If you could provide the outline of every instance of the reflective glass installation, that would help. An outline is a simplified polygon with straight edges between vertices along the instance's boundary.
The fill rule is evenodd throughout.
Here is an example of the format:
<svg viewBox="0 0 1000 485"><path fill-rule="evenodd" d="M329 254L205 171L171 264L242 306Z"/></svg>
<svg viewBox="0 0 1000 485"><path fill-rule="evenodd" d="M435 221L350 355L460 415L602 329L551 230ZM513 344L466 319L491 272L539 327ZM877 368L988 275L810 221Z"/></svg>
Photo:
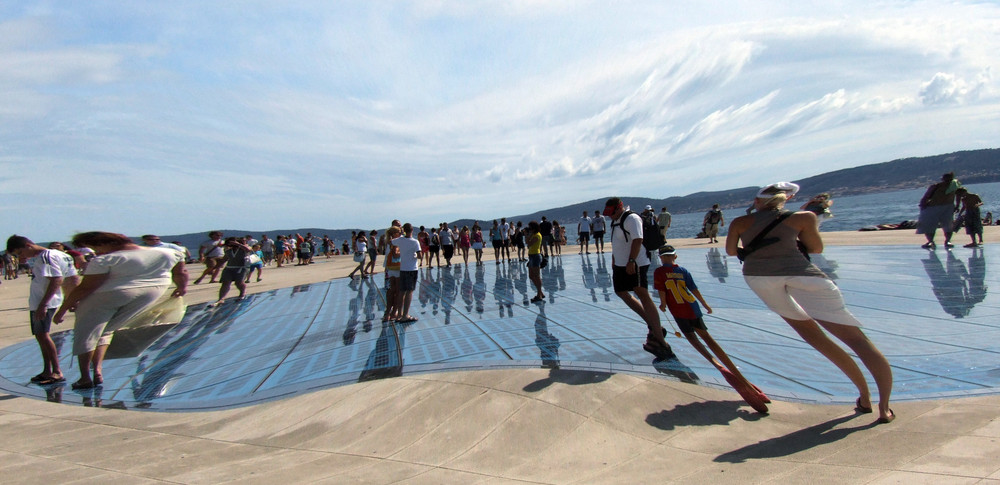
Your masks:
<svg viewBox="0 0 1000 485"><path fill-rule="evenodd" d="M28 381L38 370L38 347L32 340L0 350L0 389L10 394L91 405L164 410L202 410L240 406L349 383L436 371L534 367L645 374L728 389L725 379L682 338L673 337L670 318L660 314L678 359L658 362L642 349L646 325L612 292L610 254L573 254L552 258L542 273L546 302L530 304L534 291L522 262L422 269L410 312L420 320L404 324L380 321L385 307L381 273L368 280L342 279L261 293L214 308L192 305L183 321L116 352L104 364L104 385L95 390L73 391L67 385L37 386ZM1000 260L1000 245L981 248L928 251L913 247L832 247L814 260L841 288L850 309L865 325L865 332L888 357L895 376L894 400L1000 393L1000 281L988 262ZM743 374L773 399L823 403L853 403L857 391L842 373L798 337L793 330L759 300L744 283L738 261L715 248L680 250L678 263L688 269L715 313L704 317L709 331L740 367ZM54 334L68 380L77 378L71 355L72 330Z"/></svg>

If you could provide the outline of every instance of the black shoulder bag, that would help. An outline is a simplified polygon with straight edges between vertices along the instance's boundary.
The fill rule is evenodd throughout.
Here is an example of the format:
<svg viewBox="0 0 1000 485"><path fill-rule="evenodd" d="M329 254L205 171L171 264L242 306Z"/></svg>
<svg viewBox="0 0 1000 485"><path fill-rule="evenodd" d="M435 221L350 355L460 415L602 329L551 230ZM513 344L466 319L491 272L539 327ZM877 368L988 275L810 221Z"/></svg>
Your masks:
<svg viewBox="0 0 1000 485"><path fill-rule="evenodd" d="M795 212L789 211L785 211L777 216L775 220L768 225L760 232L745 246L737 249L737 257L742 264L748 256L757 250L779 241L777 237L764 239L765 236L775 227Z"/></svg>

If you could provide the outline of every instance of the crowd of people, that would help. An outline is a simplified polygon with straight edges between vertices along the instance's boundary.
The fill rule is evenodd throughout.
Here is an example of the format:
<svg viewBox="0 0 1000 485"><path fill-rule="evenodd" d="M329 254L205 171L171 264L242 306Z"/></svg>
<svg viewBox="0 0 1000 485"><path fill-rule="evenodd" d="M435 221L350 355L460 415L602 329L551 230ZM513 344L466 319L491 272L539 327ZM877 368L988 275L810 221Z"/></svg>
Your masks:
<svg viewBox="0 0 1000 485"><path fill-rule="evenodd" d="M357 264L348 277L368 278L377 273L379 257L385 280L386 308L381 320L405 324L417 321L410 308L420 268L482 267L487 240L492 248L495 264L524 268L535 291L529 302L544 305L546 297L541 271L566 243L564 225L543 216L526 224L500 219L486 225L457 226L444 223L428 228L394 220L387 230L356 231L339 248L329 236L297 235L225 237L221 231L212 231L194 254L178 243L165 243L156 235L143 235L139 245L120 233L90 232L75 235L70 246L57 242L43 248L24 236L10 236L4 256L4 278L16 277L20 265L27 266L33 276L29 297L29 321L42 355L42 371L31 380L42 385L65 381L50 332L51 324L65 320L67 312L76 312L73 352L78 358L81 377L71 387L85 390L102 384L102 360L114 331L162 296L173 282L172 297L186 294L189 277L185 263L204 262L204 269L190 284L219 283L218 298L210 307L223 303L234 284L242 300L252 279L260 283L265 266L312 265L316 256L351 255ZM805 340L839 368L858 387L857 412L878 412L880 422L891 422L895 416L889 406L893 375L886 359L861 330L861 323L847 310L838 287L807 256L824 250L818 227L820 218L829 217L830 194L819 194L803 204L799 213L785 210L785 203L795 195L799 186L784 181L761 188L747 214L731 221L725 243L726 253L740 258L747 286ZM660 360L675 358L658 312L669 310L690 343L760 410L768 399L759 389L749 383L707 331L698 305L713 313L688 272L676 263L679 254L665 241L672 217L664 206L658 214L648 205L642 213L633 213L619 198L610 198L602 211L584 212L576 222L580 254L603 253L606 234L610 233L613 292L647 324L645 349ZM972 240L968 247L982 245L982 226L992 221L992 214L981 215L982 198L964 188L949 172L922 197L918 232L927 236L925 247L933 250L935 229L945 229L945 246L950 248L956 214ZM879 400L874 402L859 366L829 335L843 341L859 358L877 382ZM704 216L703 231L715 242L724 219L717 204ZM660 305L654 304L647 273L655 257L661 264L651 279Z"/></svg>

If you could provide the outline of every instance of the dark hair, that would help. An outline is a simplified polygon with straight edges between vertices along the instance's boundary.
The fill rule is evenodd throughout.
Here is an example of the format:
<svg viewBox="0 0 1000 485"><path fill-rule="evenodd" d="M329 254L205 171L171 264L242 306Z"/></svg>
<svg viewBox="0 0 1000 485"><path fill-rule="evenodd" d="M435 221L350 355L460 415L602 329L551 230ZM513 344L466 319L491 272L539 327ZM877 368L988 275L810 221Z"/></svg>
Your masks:
<svg viewBox="0 0 1000 485"><path fill-rule="evenodd" d="M106 245L117 246L121 246L132 243L132 240L123 234L98 231L93 231L76 234L72 239L72 243L74 247L85 246L89 247Z"/></svg>
<svg viewBox="0 0 1000 485"><path fill-rule="evenodd" d="M528 231L533 232L539 232L540 230L539 223L536 221L532 220L527 224Z"/></svg>
<svg viewBox="0 0 1000 485"><path fill-rule="evenodd" d="M622 200L618 197L611 197L606 201L605 206L606 207L615 207L622 203Z"/></svg>
<svg viewBox="0 0 1000 485"><path fill-rule="evenodd" d="M7 246L6 251L9 253L16 251L29 246L29 245L34 244L31 240L23 236L15 235L11 235L7 241Z"/></svg>

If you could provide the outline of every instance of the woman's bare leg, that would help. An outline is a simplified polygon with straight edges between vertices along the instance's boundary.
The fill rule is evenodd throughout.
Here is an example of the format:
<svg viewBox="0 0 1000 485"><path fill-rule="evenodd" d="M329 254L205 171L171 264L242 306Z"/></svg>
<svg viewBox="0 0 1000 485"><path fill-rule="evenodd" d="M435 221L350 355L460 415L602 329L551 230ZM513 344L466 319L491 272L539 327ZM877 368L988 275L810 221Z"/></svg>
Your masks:
<svg viewBox="0 0 1000 485"><path fill-rule="evenodd" d="M880 400L878 405L881 418L890 418L889 402L893 384L892 370L886 358L876 346L867 337L860 328L851 326L822 321L817 321L821 326L843 342L852 349L873 376L877 386ZM862 404L866 401L862 398Z"/></svg>
<svg viewBox="0 0 1000 485"><path fill-rule="evenodd" d="M817 322L813 320L795 320L783 317L786 322L806 341L835 365L849 378L859 391L861 404L870 403L870 391L866 381L860 369L850 355L829 338Z"/></svg>

